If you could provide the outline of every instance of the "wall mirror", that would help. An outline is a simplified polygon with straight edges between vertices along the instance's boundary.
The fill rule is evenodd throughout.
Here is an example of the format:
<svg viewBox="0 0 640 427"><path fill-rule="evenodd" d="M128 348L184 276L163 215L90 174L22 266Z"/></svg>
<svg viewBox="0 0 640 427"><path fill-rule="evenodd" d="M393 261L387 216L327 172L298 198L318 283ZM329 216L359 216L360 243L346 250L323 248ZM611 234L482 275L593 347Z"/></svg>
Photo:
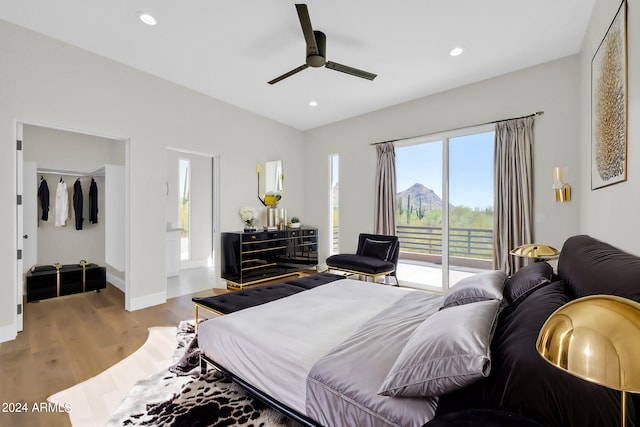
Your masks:
<svg viewBox="0 0 640 427"><path fill-rule="evenodd" d="M257 164L258 180L258 197L263 204L268 207L276 207L282 196L284 175L283 174L282 160L265 161L264 172L261 164ZM264 198L260 197L261 175L264 175L263 184L265 189Z"/></svg>
<svg viewBox="0 0 640 427"><path fill-rule="evenodd" d="M283 190L283 173L282 160L266 161L265 164L265 194L281 194Z"/></svg>

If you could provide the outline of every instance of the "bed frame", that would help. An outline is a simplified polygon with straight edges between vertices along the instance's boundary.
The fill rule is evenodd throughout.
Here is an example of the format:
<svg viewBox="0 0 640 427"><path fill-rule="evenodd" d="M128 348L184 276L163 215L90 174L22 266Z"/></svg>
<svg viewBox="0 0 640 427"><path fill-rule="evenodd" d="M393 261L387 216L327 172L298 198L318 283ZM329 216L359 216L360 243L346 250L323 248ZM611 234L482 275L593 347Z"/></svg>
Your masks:
<svg viewBox="0 0 640 427"><path fill-rule="evenodd" d="M265 393L223 367L216 362L201 353L200 358L201 375L207 373L208 364L245 390L250 394L273 409L285 415L305 427L323 427L316 422L305 415L285 405L276 399Z"/></svg>

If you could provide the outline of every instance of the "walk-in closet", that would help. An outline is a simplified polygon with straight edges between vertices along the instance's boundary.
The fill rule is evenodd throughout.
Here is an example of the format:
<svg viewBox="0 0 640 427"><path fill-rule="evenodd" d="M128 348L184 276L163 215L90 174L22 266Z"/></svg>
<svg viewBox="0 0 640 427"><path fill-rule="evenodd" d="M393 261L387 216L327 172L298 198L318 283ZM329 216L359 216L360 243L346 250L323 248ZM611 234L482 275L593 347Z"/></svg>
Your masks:
<svg viewBox="0 0 640 427"><path fill-rule="evenodd" d="M23 268L26 274L36 266L80 265L84 262L105 268L107 281L125 291L125 141L40 126L23 124L23 231L24 245Z"/></svg>

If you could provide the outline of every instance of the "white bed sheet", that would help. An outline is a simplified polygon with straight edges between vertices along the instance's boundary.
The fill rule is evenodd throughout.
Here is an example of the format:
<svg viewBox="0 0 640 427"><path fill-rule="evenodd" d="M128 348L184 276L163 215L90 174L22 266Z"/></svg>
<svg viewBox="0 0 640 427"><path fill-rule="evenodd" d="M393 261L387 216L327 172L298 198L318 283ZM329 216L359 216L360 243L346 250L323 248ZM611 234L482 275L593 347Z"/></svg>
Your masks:
<svg viewBox="0 0 640 427"><path fill-rule="evenodd" d="M198 329L198 343L204 354L244 380L300 413L305 414L306 380L309 372L316 362L334 347L353 334L360 325L410 292L422 292L347 279L343 279L272 302L212 319L201 324Z"/></svg>

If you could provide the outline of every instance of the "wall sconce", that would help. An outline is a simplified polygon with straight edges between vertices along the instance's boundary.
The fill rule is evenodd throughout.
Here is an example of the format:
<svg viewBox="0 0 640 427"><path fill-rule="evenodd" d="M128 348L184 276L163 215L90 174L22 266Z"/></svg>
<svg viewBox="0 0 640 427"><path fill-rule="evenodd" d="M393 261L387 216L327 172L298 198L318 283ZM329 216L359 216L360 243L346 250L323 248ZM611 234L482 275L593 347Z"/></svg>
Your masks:
<svg viewBox="0 0 640 427"><path fill-rule="evenodd" d="M555 192L555 197L557 202L566 202L571 200L571 189L570 185L564 182L563 171L561 167L556 166L553 170L553 188Z"/></svg>

